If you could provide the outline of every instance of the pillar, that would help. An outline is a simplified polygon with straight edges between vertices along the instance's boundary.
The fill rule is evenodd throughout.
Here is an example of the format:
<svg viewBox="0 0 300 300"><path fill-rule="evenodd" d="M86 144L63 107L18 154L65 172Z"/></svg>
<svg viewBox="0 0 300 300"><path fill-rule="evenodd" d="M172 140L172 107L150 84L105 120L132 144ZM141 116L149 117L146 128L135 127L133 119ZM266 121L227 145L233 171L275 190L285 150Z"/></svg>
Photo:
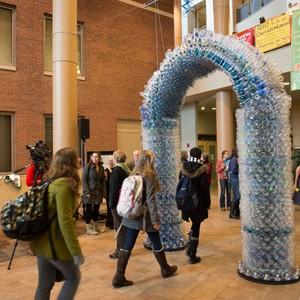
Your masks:
<svg viewBox="0 0 300 300"><path fill-rule="evenodd" d="M58 150L65 147L70 147L77 150L77 137L78 133L77 116L77 0L53 0L53 56L52 60L53 68L53 149L54 153Z"/></svg>
<svg viewBox="0 0 300 300"><path fill-rule="evenodd" d="M233 114L232 99L232 95L231 91L224 90L226 91L220 91L216 93L216 109L217 131L217 155L220 159L221 151L225 149L229 151L234 147L234 137ZM222 34L227 35L229 31L229 0L214 0L214 31Z"/></svg>
<svg viewBox="0 0 300 300"><path fill-rule="evenodd" d="M220 159L221 155L221 152L226 149L226 150L231 151L234 145L234 127L232 103L232 92L227 90L216 92L216 111L217 133L217 155Z"/></svg>
<svg viewBox="0 0 300 300"><path fill-rule="evenodd" d="M174 46L177 47L181 45L182 41L182 23L181 4L181 0L174 0L173 15L174 13Z"/></svg>

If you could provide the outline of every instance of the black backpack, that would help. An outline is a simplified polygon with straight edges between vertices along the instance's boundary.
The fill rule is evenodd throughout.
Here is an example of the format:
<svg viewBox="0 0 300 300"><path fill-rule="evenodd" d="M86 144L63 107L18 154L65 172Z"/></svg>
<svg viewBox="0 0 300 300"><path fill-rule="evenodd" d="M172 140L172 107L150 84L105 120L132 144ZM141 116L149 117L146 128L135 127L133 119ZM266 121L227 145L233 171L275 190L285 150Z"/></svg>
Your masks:
<svg viewBox="0 0 300 300"><path fill-rule="evenodd" d="M47 181L41 185L33 187L29 190L15 199L6 203L5 204L0 213L0 222L4 233L7 237L24 241L28 241L36 239L48 229L55 215L50 220L48 217L48 188L51 181Z"/></svg>
<svg viewBox="0 0 300 300"><path fill-rule="evenodd" d="M191 211L195 209L198 205L199 200L195 192L194 191L191 178L183 175L179 181L176 190L176 196L175 196L178 209L184 211Z"/></svg>

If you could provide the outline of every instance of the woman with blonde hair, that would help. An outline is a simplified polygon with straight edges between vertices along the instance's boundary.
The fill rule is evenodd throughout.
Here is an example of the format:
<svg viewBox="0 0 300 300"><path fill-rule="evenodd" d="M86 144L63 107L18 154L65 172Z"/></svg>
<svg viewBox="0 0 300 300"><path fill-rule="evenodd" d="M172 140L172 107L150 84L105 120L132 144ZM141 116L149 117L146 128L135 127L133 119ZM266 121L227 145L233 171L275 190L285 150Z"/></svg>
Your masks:
<svg viewBox="0 0 300 300"><path fill-rule="evenodd" d="M132 175L141 175L145 186L143 193L144 195L144 199L147 209L146 214L134 219L128 219L123 216L122 225L126 227L126 234L125 241L122 248L120 249L119 254L116 273L112 281L113 287L117 288L134 284L125 278L125 273L126 267L140 230L145 230L152 244L154 255L161 268L161 274L163 278L171 277L177 270L177 266L170 266L167 262L164 249L161 243L159 231L160 227L160 221L157 207L156 194L159 190L159 183L157 175L154 168L154 154L150 151L146 150L142 151L135 167L131 174ZM145 224L144 221L144 216L145 218Z"/></svg>
<svg viewBox="0 0 300 300"><path fill-rule="evenodd" d="M57 300L73 300L80 281L80 273L79 266L85 261L77 238L73 214L76 208L80 179L78 174L79 164L79 159L77 153L70 148L63 148L56 152L47 175L47 179L51 181L48 190L48 211L49 217L52 221L48 231L47 231L37 239L31 242L32 251L37 255L38 273L39 278L34 300L43 300L50 299L50 294L56 280L58 272L62 274L65 281Z"/></svg>

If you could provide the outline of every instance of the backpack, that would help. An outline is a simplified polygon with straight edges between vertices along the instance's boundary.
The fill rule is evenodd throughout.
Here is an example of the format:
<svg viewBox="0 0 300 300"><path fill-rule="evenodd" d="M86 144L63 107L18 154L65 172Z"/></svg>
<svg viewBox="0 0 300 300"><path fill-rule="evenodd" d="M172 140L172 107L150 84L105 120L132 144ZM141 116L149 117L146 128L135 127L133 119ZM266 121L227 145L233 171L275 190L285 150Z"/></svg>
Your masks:
<svg viewBox="0 0 300 300"><path fill-rule="evenodd" d="M186 176L183 175L179 181L176 190L176 195L175 195L177 206L178 209L184 211L191 211L195 209L198 205L199 201L197 195L193 191L192 181L190 177Z"/></svg>
<svg viewBox="0 0 300 300"><path fill-rule="evenodd" d="M117 206L117 212L119 215L128 219L134 219L144 214L145 210L145 206L143 200L143 180L142 176L138 175L134 175L126 178L123 182Z"/></svg>
<svg viewBox="0 0 300 300"><path fill-rule="evenodd" d="M49 221L47 208L48 204L47 200L48 192L48 187L51 181L48 181L39 186L35 186L23 194L19 196L14 200L6 202L0 213L0 222L4 233L7 237L24 241L28 241L36 239L48 229L52 220L56 216L54 216Z"/></svg>

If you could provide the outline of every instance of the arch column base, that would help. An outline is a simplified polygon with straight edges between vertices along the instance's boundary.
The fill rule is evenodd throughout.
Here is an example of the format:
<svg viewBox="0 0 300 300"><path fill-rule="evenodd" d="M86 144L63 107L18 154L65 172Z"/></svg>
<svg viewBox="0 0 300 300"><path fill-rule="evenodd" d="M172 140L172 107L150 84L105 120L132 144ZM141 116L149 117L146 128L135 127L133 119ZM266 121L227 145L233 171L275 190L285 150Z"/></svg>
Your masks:
<svg viewBox="0 0 300 300"><path fill-rule="evenodd" d="M262 284L275 285L283 285L295 283L299 282L300 278L295 278L287 280L286 279L280 280L270 280L258 279L251 276L249 276L243 273L238 270L237 271L238 275L244 279L246 279L246 280Z"/></svg>

